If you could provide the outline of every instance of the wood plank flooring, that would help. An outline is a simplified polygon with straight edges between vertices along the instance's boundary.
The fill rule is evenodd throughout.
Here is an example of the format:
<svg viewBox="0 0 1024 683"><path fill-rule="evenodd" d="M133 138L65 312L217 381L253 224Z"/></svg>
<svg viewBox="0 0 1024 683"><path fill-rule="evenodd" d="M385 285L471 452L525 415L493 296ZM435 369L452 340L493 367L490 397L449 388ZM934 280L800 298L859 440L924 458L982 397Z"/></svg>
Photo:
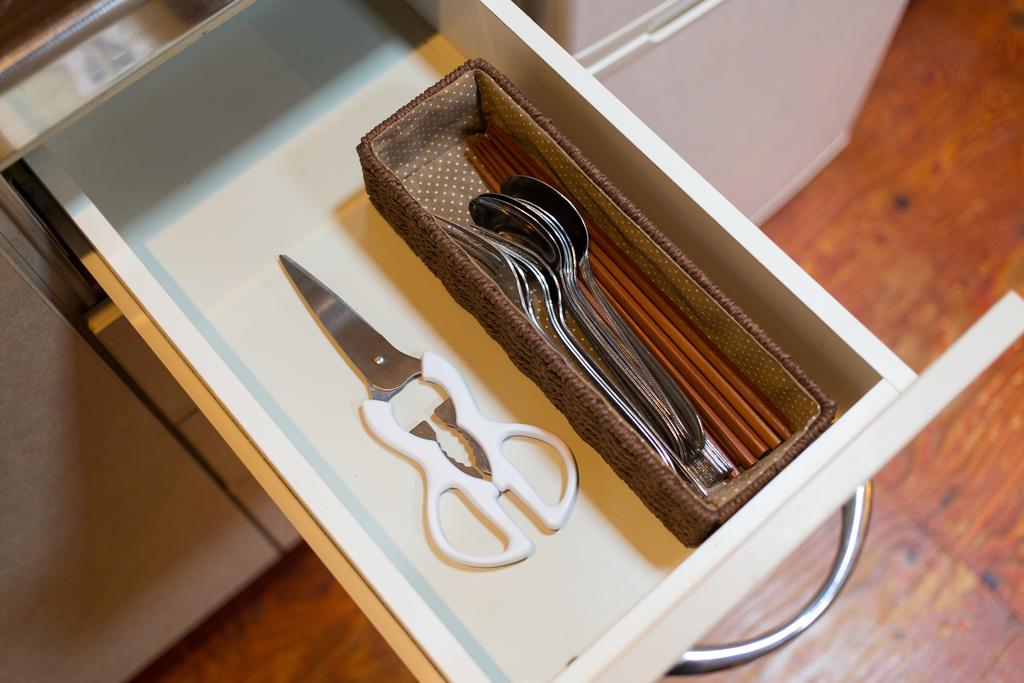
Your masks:
<svg viewBox="0 0 1024 683"><path fill-rule="evenodd" d="M921 371L1008 289L1024 287L1024 4L994 1L919 0L910 5L856 127L851 145L764 228L768 234L914 368ZM743 669L709 678L733 681L1024 681L1024 590L1024 344L1016 344L876 478L876 514L862 561L850 586L820 625L783 651ZM835 546L835 531L820 531L795 556L816 558L813 572L794 559L770 578L765 590L717 626L708 641L751 635L780 617L780 594L791 612L814 590Z"/></svg>
<svg viewBox="0 0 1024 683"><path fill-rule="evenodd" d="M1010 287L1024 292L1024 0L917 0L909 6L847 149L764 227L766 232L915 369L923 369ZM1018 343L877 477L875 517L862 561L848 589L816 628L782 651L748 667L706 678L715 681L1024 681L1024 358L1024 344ZM395 681L409 678L404 668L312 554L303 545L139 676L138 681ZM754 596L717 626L707 641L740 638L776 621L810 594L832 558L837 526L834 521L815 534Z"/></svg>
<svg viewBox="0 0 1024 683"><path fill-rule="evenodd" d="M237 681L282 683L322 681L353 682L385 681L398 683L414 680L409 672L307 545L301 545L137 677L137 681L176 683L187 681L224 683Z"/></svg>

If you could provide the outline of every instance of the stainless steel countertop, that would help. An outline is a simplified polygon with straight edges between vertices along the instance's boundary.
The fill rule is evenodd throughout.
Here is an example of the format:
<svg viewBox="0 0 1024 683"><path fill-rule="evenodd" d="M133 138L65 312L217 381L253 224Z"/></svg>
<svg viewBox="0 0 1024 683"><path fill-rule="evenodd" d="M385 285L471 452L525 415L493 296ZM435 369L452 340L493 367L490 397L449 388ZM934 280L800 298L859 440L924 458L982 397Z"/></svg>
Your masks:
<svg viewBox="0 0 1024 683"><path fill-rule="evenodd" d="M0 171L65 125L250 4L254 0L0 0Z"/></svg>

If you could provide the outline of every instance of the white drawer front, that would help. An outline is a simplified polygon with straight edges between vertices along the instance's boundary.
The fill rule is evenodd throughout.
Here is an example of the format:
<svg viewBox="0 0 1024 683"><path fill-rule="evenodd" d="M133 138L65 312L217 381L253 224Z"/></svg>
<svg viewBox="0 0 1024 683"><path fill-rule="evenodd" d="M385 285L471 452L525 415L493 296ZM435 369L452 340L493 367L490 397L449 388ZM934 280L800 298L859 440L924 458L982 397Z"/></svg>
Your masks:
<svg viewBox="0 0 1024 683"><path fill-rule="evenodd" d="M778 0L768 3L757 0L707 0L680 7L674 20L657 16L637 26L630 39L614 41L605 49L579 54L580 60L672 146L716 185L738 208L758 222L773 213L823 167L846 145L853 120L906 3L902 0Z"/></svg>
<svg viewBox="0 0 1024 683"><path fill-rule="evenodd" d="M568 51L575 54L601 41L641 17L669 5L683 4L677 1L667 3L663 0L633 0L626 2L614 0L515 0L520 7L560 43Z"/></svg>
<svg viewBox="0 0 1024 683"><path fill-rule="evenodd" d="M82 259L236 452L417 674L465 680L535 680L653 677L728 608L887 457L885 450L868 460L844 449L914 380L911 372L507 0L441 3L438 36L399 3L381 10L359 0L263 0L93 112L29 160L93 247ZM469 55L485 57L506 73L618 181L661 223L775 336L839 402L844 414L791 467L695 553L680 546L459 306L366 202L354 149L359 137ZM497 571L469 571L447 564L428 546L423 533L421 476L412 466L371 439L356 413L366 389L311 321L276 263L279 253L288 253L318 274L405 352L435 351L458 362L488 415L541 425L568 439L580 462L581 496L570 526L556 535L530 533L538 549L530 561ZM417 387L398 407L400 416L438 402L438 395ZM1009 342L1004 331L972 345L992 352ZM803 501L801 526L763 523L799 515L793 501ZM743 565L746 548L758 548L757 568ZM732 591L722 592L717 576L731 576ZM526 530L534 527L512 507L508 508ZM948 397L935 395L926 407L937 409Z"/></svg>

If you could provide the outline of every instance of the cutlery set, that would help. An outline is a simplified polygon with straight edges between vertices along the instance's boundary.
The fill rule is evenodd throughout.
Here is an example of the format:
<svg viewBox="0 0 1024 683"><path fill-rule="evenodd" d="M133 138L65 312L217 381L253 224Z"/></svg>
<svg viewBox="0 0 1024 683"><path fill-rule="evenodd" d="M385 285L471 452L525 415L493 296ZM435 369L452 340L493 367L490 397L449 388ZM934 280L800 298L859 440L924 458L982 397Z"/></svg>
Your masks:
<svg viewBox="0 0 1024 683"><path fill-rule="evenodd" d="M503 181L500 193L486 192L474 198L468 206L474 225L463 225L438 217L450 235L484 266L495 281L514 284L504 289L516 292L515 303L544 337L570 355L633 427L652 445L667 467L677 472L703 495L737 471L705 433L696 410L662 366L643 345L614 308L590 271L588 255L589 240L587 227L571 202L548 184L529 176L511 176Z"/></svg>
<svg viewBox="0 0 1024 683"><path fill-rule="evenodd" d="M610 305L647 352L645 362L657 365L655 373L671 391L681 391L687 402L681 410L695 408L706 434L704 458L697 458L698 465L716 464L721 453L736 467L729 476L751 467L794 434L787 420L756 389L641 268L616 245L550 171L531 158L504 129L491 124L483 133L467 138L467 160L492 191L506 191L543 205L571 234L576 231L590 240L579 267L582 283L599 298L597 302ZM707 493L706 486L689 482L702 496ZM721 481L714 472L707 479L713 483ZM517 175L534 176L518 181Z"/></svg>
<svg viewBox="0 0 1024 683"><path fill-rule="evenodd" d="M480 323L524 376L532 381L601 459L678 541L692 547L703 542L822 433L835 415L835 403L687 253L687 235L703 239L697 214L664 211L658 218L676 237L670 238L505 77L484 60L469 60L362 137L357 149L368 200L455 300ZM477 471L491 452L462 428L463 444ZM434 422L451 425L463 411L457 402L436 409ZM452 540L470 547L465 528L452 526ZM429 425L416 425L412 435L430 441ZM562 471L563 499L570 487ZM587 507L588 516L604 509ZM573 544L551 541L560 549Z"/></svg>

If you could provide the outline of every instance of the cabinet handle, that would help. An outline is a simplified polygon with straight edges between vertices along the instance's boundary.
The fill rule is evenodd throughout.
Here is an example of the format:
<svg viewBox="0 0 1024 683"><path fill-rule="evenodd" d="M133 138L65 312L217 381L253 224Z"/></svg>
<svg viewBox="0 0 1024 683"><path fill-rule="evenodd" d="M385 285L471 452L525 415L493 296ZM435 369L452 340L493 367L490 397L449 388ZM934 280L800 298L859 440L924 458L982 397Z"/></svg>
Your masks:
<svg viewBox="0 0 1024 683"><path fill-rule="evenodd" d="M839 547L831 568L822 586L810 600L797 614L781 625L759 636L732 644L713 646L698 646L684 653L668 673L669 676L684 676L708 673L740 666L779 649L805 631L822 616L834 601L848 580L854 568L867 533L871 510L872 487L870 480L859 487L842 509L842 524Z"/></svg>
<svg viewBox="0 0 1024 683"><path fill-rule="evenodd" d="M645 50L670 38L705 14L721 4L725 0L677 0L674 2L662 3L611 34L591 45L577 52L574 56L591 74L596 76L610 67L622 61L625 57L641 50Z"/></svg>

